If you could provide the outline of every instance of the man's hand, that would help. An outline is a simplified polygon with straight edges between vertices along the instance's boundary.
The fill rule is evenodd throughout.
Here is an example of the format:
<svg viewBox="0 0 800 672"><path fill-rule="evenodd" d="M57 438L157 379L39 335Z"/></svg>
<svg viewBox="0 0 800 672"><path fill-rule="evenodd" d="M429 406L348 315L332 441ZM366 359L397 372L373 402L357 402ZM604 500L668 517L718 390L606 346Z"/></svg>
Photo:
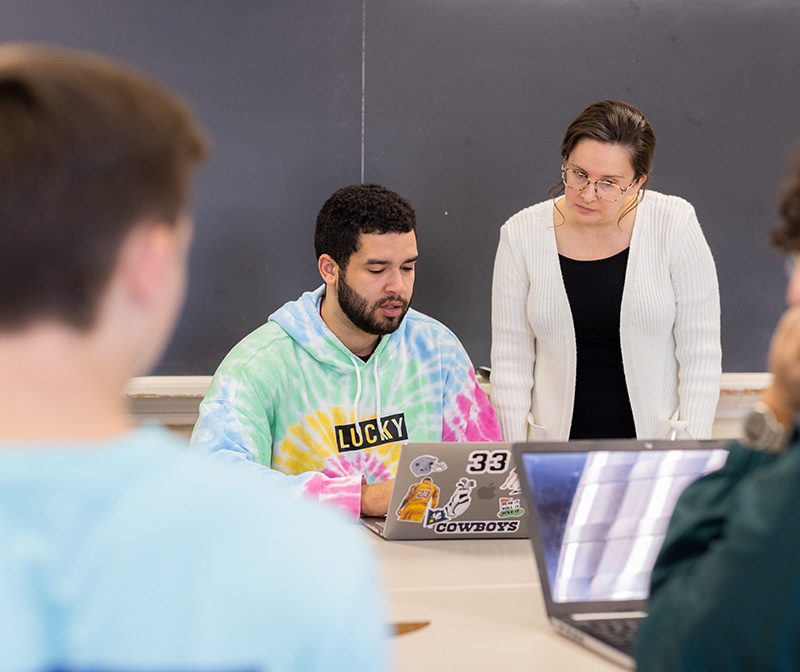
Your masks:
<svg viewBox="0 0 800 672"><path fill-rule="evenodd" d="M788 428L792 425L794 418L800 411L800 308L791 308L784 313L773 335L768 358L768 367L773 376L772 384L764 393L763 400L772 410L779 422Z"/></svg>
<svg viewBox="0 0 800 672"><path fill-rule="evenodd" d="M370 484L362 482L361 491L361 516L386 516L394 484L394 479L384 481Z"/></svg>

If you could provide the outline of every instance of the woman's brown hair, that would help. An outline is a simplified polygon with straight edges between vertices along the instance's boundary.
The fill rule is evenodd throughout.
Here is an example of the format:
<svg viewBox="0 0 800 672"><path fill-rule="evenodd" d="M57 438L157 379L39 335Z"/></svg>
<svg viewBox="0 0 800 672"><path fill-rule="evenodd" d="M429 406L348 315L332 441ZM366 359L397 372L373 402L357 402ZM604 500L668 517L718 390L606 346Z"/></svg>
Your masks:
<svg viewBox="0 0 800 672"><path fill-rule="evenodd" d="M579 142L584 139L590 139L606 144L615 145L628 149L635 174L634 180L644 176L648 176L639 191L640 197L622 212L620 219L637 207L649 179L656 142L655 135L649 122L642 112L629 103L615 100L604 100L593 104L583 110L567 129L561 145L561 155L563 162L567 159ZM550 191L553 198L563 192L563 184L559 183Z"/></svg>

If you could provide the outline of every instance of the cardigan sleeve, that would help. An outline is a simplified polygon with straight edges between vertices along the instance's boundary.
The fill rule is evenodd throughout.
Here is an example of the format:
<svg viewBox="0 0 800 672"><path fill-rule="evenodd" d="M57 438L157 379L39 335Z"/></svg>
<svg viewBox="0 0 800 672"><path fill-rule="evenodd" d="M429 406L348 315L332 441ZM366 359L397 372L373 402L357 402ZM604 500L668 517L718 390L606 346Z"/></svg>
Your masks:
<svg viewBox="0 0 800 672"><path fill-rule="evenodd" d="M527 441L527 417L531 409L531 395L534 383L535 337L527 318L527 303L530 286L530 280L524 264L510 239L509 224L502 227L493 273L492 296L491 398L498 418L503 436L506 441Z"/></svg>
<svg viewBox="0 0 800 672"><path fill-rule="evenodd" d="M713 257L702 232L693 208L691 208L685 228L682 244L671 270L671 276L675 294L676 310L673 332L675 340L675 355L678 365L679 420L687 422L687 430L692 437L698 439L710 437L719 396L721 371L720 304L718 282Z"/></svg>

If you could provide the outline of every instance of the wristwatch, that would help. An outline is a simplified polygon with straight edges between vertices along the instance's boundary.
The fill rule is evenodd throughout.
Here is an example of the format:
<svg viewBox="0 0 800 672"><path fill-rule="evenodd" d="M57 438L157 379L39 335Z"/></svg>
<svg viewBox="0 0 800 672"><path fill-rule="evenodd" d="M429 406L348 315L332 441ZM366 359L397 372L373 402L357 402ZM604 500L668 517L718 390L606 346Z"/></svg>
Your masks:
<svg viewBox="0 0 800 672"><path fill-rule="evenodd" d="M743 442L747 445L756 449L772 453L780 453L785 446L789 432L776 418L771 408L763 402L759 402L754 407L744 418L743 427Z"/></svg>

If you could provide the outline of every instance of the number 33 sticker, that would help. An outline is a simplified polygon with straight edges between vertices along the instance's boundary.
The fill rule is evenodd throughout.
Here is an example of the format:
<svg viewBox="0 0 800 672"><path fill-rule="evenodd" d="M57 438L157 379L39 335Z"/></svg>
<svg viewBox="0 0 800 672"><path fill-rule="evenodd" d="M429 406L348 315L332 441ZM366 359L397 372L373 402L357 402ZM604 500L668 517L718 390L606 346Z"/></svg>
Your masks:
<svg viewBox="0 0 800 672"><path fill-rule="evenodd" d="M469 454L466 471L471 474L488 473L503 473L508 470L510 454L509 450L496 450L492 451L484 450L474 450Z"/></svg>

